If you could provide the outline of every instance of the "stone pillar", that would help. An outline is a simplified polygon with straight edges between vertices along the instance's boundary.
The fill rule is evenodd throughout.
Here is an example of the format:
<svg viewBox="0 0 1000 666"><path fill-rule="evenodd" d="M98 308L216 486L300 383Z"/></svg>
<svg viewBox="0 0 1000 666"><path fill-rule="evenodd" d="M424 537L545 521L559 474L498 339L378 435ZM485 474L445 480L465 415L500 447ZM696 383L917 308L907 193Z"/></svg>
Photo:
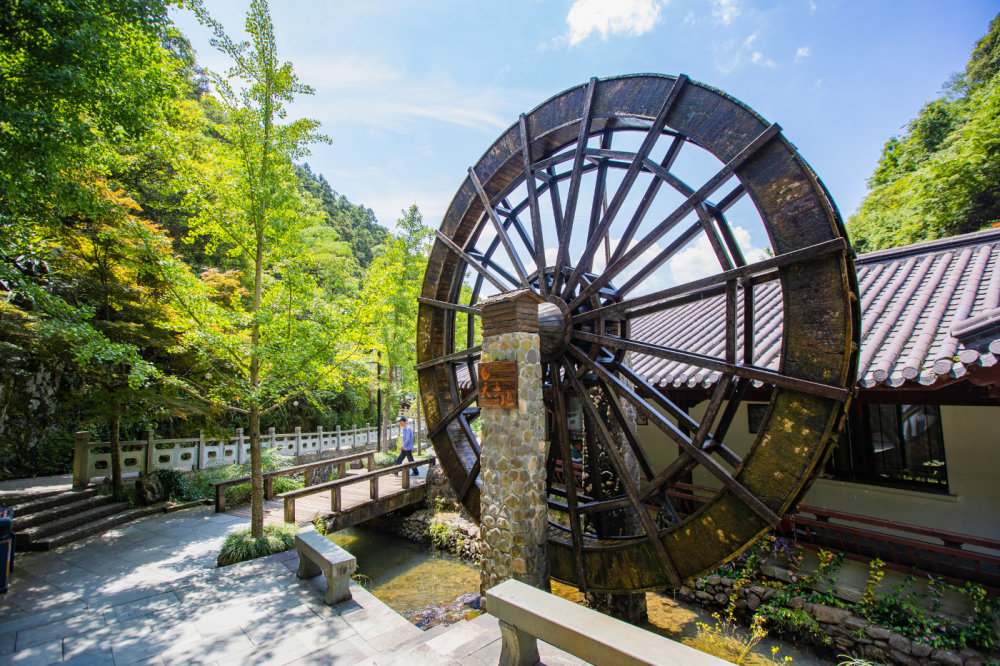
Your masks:
<svg viewBox="0 0 1000 666"><path fill-rule="evenodd" d="M547 591L549 587L547 551L547 499L545 491L545 410L542 397L538 311L539 298L528 289L492 297L482 303L483 337L479 404L482 409L481 494L481 525L484 549L481 560L481 593L510 578ZM485 364L516 361L517 394L496 395L497 383L483 378ZM488 406L491 402L502 406Z"/></svg>

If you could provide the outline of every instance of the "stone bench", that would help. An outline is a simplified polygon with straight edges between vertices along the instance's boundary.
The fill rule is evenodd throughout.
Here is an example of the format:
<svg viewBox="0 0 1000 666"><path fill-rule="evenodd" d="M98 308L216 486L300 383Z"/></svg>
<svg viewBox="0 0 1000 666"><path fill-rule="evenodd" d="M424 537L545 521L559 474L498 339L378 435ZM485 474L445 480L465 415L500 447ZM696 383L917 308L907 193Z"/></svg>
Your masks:
<svg viewBox="0 0 1000 666"><path fill-rule="evenodd" d="M486 612L498 618L502 639L500 665L534 666L540 662L536 638L593 664L646 665L720 666L729 663L715 657L514 580L508 580L486 591Z"/></svg>
<svg viewBox="0 0 1000 666"><path fill-rule="evenodd" d="M356 558L348 552L313 530L307 530L296 535L296 547L299 557L299 566L297 572L298 578L311 578L323 573L327 582L327 589L323 600L326 604L331 605L352 599L348 584L357 567Z"/></svg>

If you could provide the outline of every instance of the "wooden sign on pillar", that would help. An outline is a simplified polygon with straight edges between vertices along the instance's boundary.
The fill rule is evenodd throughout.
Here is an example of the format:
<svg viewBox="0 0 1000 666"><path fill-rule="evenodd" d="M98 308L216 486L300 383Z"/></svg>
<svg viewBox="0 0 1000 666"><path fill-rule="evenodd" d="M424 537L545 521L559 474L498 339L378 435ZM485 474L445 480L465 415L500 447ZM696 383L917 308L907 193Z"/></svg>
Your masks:
<svg viewBox="0 0 1000 666"><path fill-rule="evenodd" d="M518 370L516 361L499 361L501 362L480 363L478 367L479 387L478 406L483 407L495 407L507 409L516 409L518 405Z"/></svg>

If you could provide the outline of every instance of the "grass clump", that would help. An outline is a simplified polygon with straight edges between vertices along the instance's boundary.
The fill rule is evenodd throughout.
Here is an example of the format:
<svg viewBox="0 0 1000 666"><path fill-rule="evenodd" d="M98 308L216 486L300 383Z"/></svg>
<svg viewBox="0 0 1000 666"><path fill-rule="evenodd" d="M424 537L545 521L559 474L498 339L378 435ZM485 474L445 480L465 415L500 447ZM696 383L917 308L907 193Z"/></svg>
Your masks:
<svg viewBox="0 0 1000 666"><path fill-rule="evenodd" d="M229 534L224 543L217 558L217 566L225 566L262 557L289 550L295 546L295 535L298 531L296 526L292 524L282 525L265 525L263 538L257 539L252 537L249 528L236 531Z"/></svg>

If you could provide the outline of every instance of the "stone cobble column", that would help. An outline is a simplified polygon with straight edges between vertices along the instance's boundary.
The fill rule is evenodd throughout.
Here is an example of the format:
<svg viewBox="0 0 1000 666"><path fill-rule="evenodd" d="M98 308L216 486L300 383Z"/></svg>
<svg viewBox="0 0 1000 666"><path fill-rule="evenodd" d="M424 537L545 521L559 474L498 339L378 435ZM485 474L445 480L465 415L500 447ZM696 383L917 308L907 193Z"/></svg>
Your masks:
<svg viewBox="0 0 1000 666"><path fill-rule="evenodd" d="M517 365L517 408L482 407L481 496L481 526L483 541L481 563L481 593L511 577L544 590L549 590L547 550L547 499L545 491L545 411L543 402L537 312L538 297L528 290L501 295L483 303L483 362L515 361ZM510 316L512 306L520 316Z"/></svg>

